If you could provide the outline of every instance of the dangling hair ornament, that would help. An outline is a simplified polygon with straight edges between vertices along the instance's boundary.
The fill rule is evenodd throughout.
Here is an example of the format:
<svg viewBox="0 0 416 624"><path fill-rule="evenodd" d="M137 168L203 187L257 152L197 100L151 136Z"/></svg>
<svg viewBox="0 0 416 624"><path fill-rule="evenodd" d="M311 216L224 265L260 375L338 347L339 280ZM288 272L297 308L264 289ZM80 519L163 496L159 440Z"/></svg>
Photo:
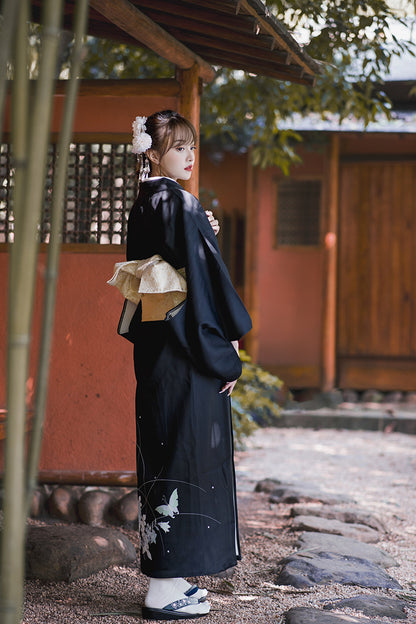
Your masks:
<svg viewBox="0 0 416 624"><path fill-rule="evenodd" d="M147 118L144 116L137 116L132 124L133 130L133 135L132 152L136 154L139 162L140 163L138 175L139 181L143 181L148 177L150 170L150 163L148 158L145 153L152 146L152 138L146 131L146 125L145 125Z"/></svg>

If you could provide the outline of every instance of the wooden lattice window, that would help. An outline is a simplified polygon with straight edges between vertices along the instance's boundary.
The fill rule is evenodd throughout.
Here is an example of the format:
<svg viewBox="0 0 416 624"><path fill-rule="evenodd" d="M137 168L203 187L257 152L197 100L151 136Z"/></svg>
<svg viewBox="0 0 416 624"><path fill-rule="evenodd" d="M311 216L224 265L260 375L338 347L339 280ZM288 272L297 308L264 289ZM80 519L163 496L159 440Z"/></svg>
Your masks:
<svg viewBox="0 0 416 624"><path fill-rule="evenodd" d="M279 180L277 186L277 212L275 241L277 245L302 246L315 246L320 244L321 218L321 180L313 179L302 179L290 178L283 180Z"/></svg>
<svg viewBox="0 0 416 624"><path fill-rule="evenodd" d="M125 243L128 212L137 194L137 181L135 175L135 159L131 152L131 144L87 143L71 144L68 168L68 181L64 212L62 239L64 243L79 243L118 244ZM1 146L0 159L0 242L8 242L13 240L13 196L14 174L11 164L9 145L5 144ZM52 197L52 186L57 156L56 145L49 146L43 212L39 230L40 242L48 242L49 238Z"/></svg>
<svg viewBox="0 0 416 624"><path fill-rule="evenodd" d="M9 242L13 240L13 216L11 208L11 189L13 181L12 171L10 162L11 158L9 145L3 143L0 150L0 242Z"/></svg>

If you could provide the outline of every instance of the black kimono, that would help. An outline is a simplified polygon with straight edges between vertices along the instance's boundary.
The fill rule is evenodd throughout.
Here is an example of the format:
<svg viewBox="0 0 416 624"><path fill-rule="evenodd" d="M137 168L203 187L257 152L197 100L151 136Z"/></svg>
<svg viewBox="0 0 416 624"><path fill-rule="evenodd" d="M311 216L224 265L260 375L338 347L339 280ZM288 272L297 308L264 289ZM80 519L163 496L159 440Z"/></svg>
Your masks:
<svg viewBox="0 0 416 624"><path fill-rule="evenodd" d="M230 397L219 391L225 382L238 378L241 373L241 363L230 341L240 339L251 327L250 318L233 287L227 270L221 258L215 235L202 207L196 199L173 180L161 177L141 182L139 194L129 216L126 260L139 260L158 254L176 269L186 267L187 297L178 314L169 320L141 322L139 305L130 327L130 335L134 341L134 361L137 384L136 401L138 490L140 503L139 528L141 540L141 569L147 576L163 578L213 574L235 565L240 556L237 521Z"/></svg>

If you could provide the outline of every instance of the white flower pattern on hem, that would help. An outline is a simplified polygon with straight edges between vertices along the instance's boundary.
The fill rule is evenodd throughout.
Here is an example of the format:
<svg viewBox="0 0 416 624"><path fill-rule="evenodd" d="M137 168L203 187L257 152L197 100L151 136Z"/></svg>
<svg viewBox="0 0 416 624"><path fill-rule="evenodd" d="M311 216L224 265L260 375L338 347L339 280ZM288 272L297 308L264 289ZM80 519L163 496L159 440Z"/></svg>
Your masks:
<svg viewBox="0 0 416 624"><path fill-rule="evenodd" d="M139 520L138 525L140 540L140 547L142 554L147 556L151 560L150 545L157 542L158 532L161 537L161 530L166 533L170 531L170 522L163 520L159 517L148 523L146 519L146 514L141 512L141 497L139 497ZM168 502L166 501L157 507L156 506L156 511L160 513L163 518L169 517L173 518L179 514L178 501L178 492L176 487L171 494Z"/></svg>

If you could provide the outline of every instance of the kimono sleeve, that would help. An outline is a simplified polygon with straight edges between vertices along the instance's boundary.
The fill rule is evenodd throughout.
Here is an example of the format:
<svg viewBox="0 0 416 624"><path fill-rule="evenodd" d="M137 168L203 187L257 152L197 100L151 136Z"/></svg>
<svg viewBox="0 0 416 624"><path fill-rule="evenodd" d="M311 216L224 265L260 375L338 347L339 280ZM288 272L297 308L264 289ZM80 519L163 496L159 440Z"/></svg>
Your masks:
<svg viewBox="0 0 416 624"><path fill-rule="evenodd" d="M216 238L203 209L195 197L185 191L181 191L181 207L176 216L176 238L183 241L188 292L186 302L181 311L169 320L177 337L190 356L197 368L206 375L213 376L225 381L233 381L241 375L241 361L230 341L239 339L251 329L251 320L245 307L233 286L227 269L221 257Z"/></svg>

